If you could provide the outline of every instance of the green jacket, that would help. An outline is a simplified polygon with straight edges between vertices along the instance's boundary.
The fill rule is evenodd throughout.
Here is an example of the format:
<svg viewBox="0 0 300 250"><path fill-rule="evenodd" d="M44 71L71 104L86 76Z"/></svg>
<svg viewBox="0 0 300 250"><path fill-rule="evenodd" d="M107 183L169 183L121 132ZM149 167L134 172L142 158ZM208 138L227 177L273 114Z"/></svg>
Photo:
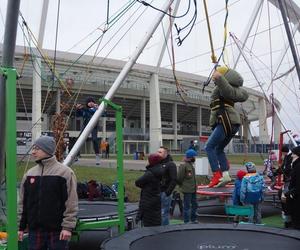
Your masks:
<svg viewBox="0 0 300 250"><path fill-rule="evenodd" d="M239 73L232 69L229 69L226 73L215 81L215 86L212 92L211 97L211 102L222 97L226 100L230 101L234 103L239 102L243 102L247 100L249 95L246 90L242 87L243 83L243 79ZM225 107L228 113L230 118L231 124L239 124L241 123L239 114L234 107ZM210 117L209 125L213 127L217 122L217 110L211 110Z"/></svg>
<svg viewBox="0 0 300 250"><path fill-rule="evenodd" d="M196 191L196 186L195 169L192 163L190 162L185 162L185 163L180 165L178 171L177 181L179 185L182 192L185 193L195 193Z"/></svg>

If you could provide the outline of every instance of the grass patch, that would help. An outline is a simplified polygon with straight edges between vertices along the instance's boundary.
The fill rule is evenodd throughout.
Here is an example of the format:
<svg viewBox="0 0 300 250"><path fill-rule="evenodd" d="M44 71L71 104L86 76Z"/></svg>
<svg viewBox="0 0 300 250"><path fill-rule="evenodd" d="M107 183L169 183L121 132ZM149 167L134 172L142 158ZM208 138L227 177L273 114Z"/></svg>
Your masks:
<svg viewBox="0 0 300 250"><path fill-rule="evenodd" d="M268 217L262 219L262 223L266 225L267 226L281 228L283 228L283 221L280 214L279 215L275 215Z"/></svg>

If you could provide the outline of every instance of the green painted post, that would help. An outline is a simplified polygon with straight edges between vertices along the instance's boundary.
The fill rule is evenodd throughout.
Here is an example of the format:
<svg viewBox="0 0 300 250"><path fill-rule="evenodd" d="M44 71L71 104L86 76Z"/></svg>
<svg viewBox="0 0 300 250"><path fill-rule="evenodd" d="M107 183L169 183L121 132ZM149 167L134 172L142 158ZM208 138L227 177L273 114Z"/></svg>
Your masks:
<svg viewBox="0 0 300 250"><path fill-rule="evenodd" d="M7 193L6 197L7 225L8 241L7 246L9 250L18 250L17 227L17 210L16 171L16 110L16 84L17 74L15 69L11 68L4 68L4 73L6 77L6 106L5 104L6 112L6 121L5 126L6 130L6 140L5 144L6 152L6 187Z"/></svg>
<svg viewBox="0 0 300 250"><path fill-rule="evenodd" d="M125 210L124 199L124 183L123 162L123 139L122 118L122 107L118 105L115 104L109 100L103 99L99 100L102 101L107 105L111 106L116 112L116 131L117 153L117 170L118 192L118 210L119 228L119 232L124 234L125 230L125 215L124 208Z"/></svg>

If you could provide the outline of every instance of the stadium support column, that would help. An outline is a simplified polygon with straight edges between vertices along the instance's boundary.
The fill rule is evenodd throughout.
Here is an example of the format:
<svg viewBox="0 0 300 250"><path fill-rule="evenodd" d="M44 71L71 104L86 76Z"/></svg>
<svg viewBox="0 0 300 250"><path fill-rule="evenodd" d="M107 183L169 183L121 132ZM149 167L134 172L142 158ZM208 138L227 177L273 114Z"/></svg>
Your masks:
<svg viewBox="0 0 300 250"><path fill-rule="evenodd" d="M41 110L41 70L42 66L41 59L40 57L36 57L33 62L34 66L33 76L32 99L32 143L40 136L42 131L41 124L42 124L41 117L42 117ZM45 29L46 21L48 10L49 0L44 0L43 3L40 20L39 32L38 37L38 45L40 49L42 49Z"/></svg>
<svg viewBox="0 0 300 250"><path fill-rule="evenodd" d="M40 74L41 76L41 59L39 58L35 58L34 62L33 62L35 70L33 72L33 77L32 98L32 144L41 134L41 79Z"/></svg>
<svg viewBox="0 0 300 250"><path fill-rule="evenodd" d="M259 98L259 136L260 142L265 143L269 143L269 138L268 131L267 120L266 122L267 117L266 102L264 98Z"/></svg>
<svg viewBox="0 0 300 250"><path fill-rule="evenodd" d="M161 120L160 99L159 91L158 74L155 73L151 75L150 84L150 89L149 87L150 93L150 126L149 130L150 138L150 153L156 152L158 148L162 145L162 135Z"/></svg>
<svg viewBox="0 0 300 250"><path fill-rule="evenodd" d="M173 104L172 113L172 120L174 133L173 148L175 150L179 149L178 148L177 143L178 139L177 130L177 103L175 103Z"/></svg>
<svg viewBox="0 0 300 250"><path fill-rule="evenodd" d="M246 142L248 142L249 136L249 127L250 123L247 119L243 119L243 130L242 128L243 133L244 134L242 134L245 141Z"/></svg>
<svg viewBox="0 0 300 250"><path fill-rule="evenodd" d="M202 109L199 105L197 113L197 130L199 134L200 137L202 134Z"/></svg>
<svg viewBox="0 0 300 250"><path fill-rule="evenodd" d="M146 135L146 99L144 98L142 98L141 103L141 111L140 115L141 119L141 127L143 135ZM143 151L146 152L146 145L147 144L143 143ZM144 140L146 140L148 139L144 137Z"/></svg>
<svg viewBox="0 0 300 250"><path fill-rule="evenodd" d="M149 129L150 141L149 150L151 154L156 151L158 147L162 145L162 137L161 120L160 105L159 84L158 75L160 67L166 48L166 44L165 40L169 39L171 29L167 28L167 31L165 31L165 35L161 38L161 42L158 48L158 58L154 57L154 62L156 65L156 71L151 75L150 84L150 125ZM176 15L180 2L180 0L177 0L173 11L173 15ZM164 27L172 27L174 20L172 17L171 23L167 20L168 24Z"/></svg>

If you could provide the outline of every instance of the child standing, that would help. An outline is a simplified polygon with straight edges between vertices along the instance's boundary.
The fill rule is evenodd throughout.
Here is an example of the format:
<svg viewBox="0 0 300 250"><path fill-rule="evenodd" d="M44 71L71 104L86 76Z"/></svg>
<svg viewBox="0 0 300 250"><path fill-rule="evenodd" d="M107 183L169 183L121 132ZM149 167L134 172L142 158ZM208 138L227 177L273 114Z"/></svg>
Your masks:
<svg viewBox="0 0 300 250"><path fill-rule="evenodd" d="M242 205L241 201L240 200L240 193L242 181L243 177L248 173L242 170L239 170L236 175L237 177L234 184L234 189L232 197L233 201L233 205Z"/></svg>
<svg viewBox="0 0 300 250"><path fill-rule="evenodd" d="M149 163L146 167L146 170L143 176L142 176L135 181L135 185L141 189L140 199L139 206L139 211L137 216L137 220L141 220L144 227L148 227L153 226L161 226L161 210L160 185L164 171L160 163L162 159L159 154L151 154L148 158Z"/></svg>
<svg viewBox="0 0 300 250"><path fill-rule="evenodd" d="M198 153L194 150L192 149L188 149L185 154L184 163L179 166L178 177L177 175L178 183L179 185L183 194L184 200L184 206L183 210L184 216L184 223L188 223L191 220L192 223L197 223L197 219L196 212L197 208L196 191L196 183L194 163L195 161L195 157Z"/></svg>
<svg viewBox="0 0 300 250"><path fill-rule="evenodd" d="M245 175L242 180L240 196L240 200L243 204L248 205L252 205L254 210L254 212L253 216L249 217L249 222L251 223L260 224L261 222L261 203L263 200L263 194L265 187L264 180L263 176L257 173L256 172L256 168L254 163L252 162L246 162L245 166L247 170L248 174Z"/></svg>

